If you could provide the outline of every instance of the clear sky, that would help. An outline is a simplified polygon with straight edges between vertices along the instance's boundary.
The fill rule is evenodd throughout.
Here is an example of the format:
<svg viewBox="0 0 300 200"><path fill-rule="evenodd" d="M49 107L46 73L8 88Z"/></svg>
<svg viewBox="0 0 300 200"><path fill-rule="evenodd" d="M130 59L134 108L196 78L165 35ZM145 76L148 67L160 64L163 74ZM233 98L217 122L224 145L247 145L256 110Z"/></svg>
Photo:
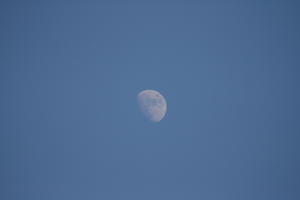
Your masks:
<svg viewBox="0 0 300 200"><path fill-rule="evenodd" d="M295 1L231 1L213 0L194 3L184 1L169 3L151 3L116 1L112 3L97 1L60 1L55 2L25 1L1 1L0 6L0 98L0 199L9 200L300 200L300 194L300 127L299 56L300 4ZM162 122L154 123L144 118L138 109L136 95L143 89L156 89L164 95L168 103L168 111Z"/></svg>

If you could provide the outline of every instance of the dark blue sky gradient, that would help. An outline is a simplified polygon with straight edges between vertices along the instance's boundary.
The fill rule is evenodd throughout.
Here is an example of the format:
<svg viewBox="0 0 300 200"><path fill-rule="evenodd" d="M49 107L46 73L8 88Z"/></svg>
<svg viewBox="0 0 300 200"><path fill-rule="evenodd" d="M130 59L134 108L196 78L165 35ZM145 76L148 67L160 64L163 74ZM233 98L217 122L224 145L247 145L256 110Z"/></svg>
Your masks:
<svg viewBox="0 0 300 200"><path fill-rule="evenodd" d="M0 199L8 200L199 200L300 200L300 194L300 129L299 54L300 50L299 29L299 4L294 1L272 1L268 3L260 1L223 1L219 0L194 3L130 3L72 2L48 3L30 1L15 3L9 1L0 3L1 32L0 61L0 144ZM146 120L139 111L136 102L137 93L145 89L159 90L168 100L168 114L160 123L153 123Z"/></svg>

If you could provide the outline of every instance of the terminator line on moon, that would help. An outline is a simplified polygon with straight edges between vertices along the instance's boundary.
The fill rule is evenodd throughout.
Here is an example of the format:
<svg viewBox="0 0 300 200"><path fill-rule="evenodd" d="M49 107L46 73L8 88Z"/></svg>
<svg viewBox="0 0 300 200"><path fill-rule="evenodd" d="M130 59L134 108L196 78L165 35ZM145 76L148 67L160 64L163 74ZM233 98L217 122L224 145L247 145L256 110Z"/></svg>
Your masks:
<svg viewBox="0 0 300 200"><path fill-rule="evenodd" d="M137 96L138 104L140 109L145 116L150 120L154 122L158 122L162 120L164 117L166 113L167 109L167 103L165 99L158 91L152 90L143 90L145 91L141 91Z"/></svg>

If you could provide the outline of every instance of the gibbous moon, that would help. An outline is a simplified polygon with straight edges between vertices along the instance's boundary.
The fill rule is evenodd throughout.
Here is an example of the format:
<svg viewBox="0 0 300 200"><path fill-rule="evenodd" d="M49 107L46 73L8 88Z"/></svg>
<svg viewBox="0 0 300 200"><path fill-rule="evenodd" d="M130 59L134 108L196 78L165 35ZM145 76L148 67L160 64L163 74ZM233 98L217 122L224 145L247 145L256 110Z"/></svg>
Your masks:
<svg viewBox="0 0 300 200"><path fill-rule="evenodd" d="M165 99L158 91L152 90L143 90L145 91L141 91L137 96L137 99L139 107L143 114L150 120L154 122L158 122L162 120L164 117L166 113L167 109L167 103Z"/></svg>

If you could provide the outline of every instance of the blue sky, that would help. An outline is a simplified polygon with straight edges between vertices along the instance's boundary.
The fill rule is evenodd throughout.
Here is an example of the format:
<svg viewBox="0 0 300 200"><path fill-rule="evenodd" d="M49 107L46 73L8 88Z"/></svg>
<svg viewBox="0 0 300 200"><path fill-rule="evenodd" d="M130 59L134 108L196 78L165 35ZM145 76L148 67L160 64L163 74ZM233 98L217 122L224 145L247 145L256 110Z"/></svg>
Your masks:
<svg viewBox="0 0 300 200"><path fill-rule="evenodd" d="M200 200L298 200L300 180L299 135L300 131L299 56L299 4L295 1L273 1L268 3L259 1L215 1L191 3L177 1L172 3L113 2L72 2L63 1L59 3L33 2L0 2L1 36L0 82L1 105L0 147L1 162L0 169L1 199L10 200L100 200L154 200ZM158 123L147 121L138 110L136 95L143 89L156 89L164 95L168 103L168 111L164 119Z"/></svg>

